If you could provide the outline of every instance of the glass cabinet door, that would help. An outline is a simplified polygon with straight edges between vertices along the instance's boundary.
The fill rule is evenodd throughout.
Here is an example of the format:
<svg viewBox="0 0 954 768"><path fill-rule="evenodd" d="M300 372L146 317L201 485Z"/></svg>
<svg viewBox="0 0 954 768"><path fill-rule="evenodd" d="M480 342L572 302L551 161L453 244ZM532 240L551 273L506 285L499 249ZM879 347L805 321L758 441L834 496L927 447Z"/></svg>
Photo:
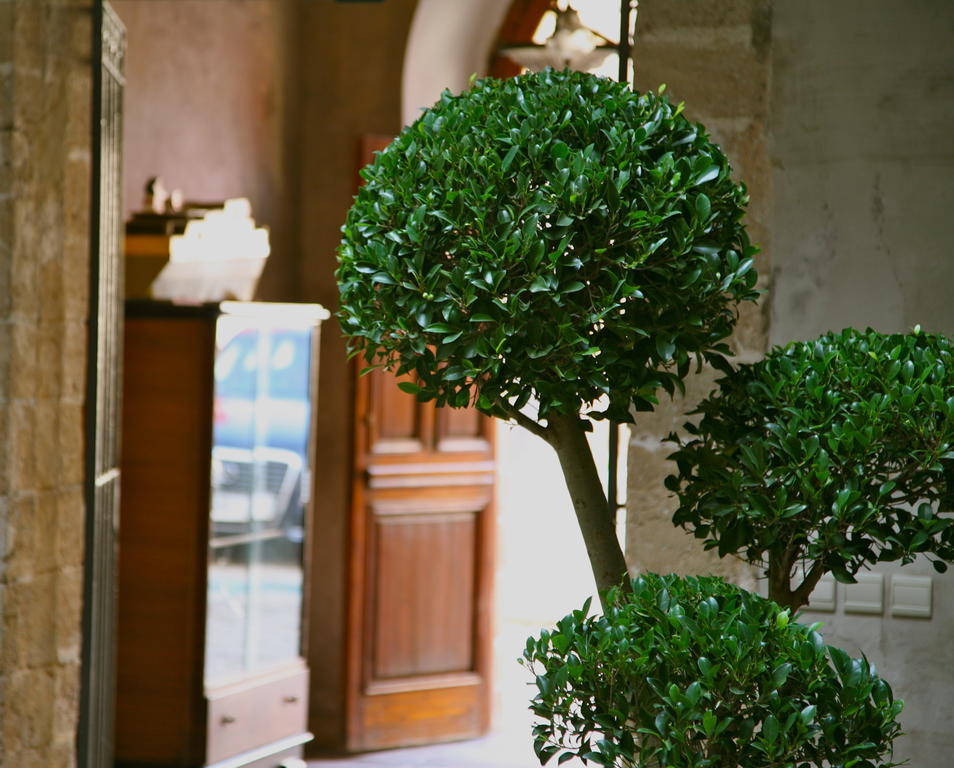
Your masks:
<svg viewBox="0 0 954 768"><path fill-rule="evenodd" d="M310 488L308 451L312 408L312 339L315 324L271 316L260 318L248 310L239 315L224 314L217 320L206 639L205 685L222 684L288 662L300 655L305 509Z"/></svg>

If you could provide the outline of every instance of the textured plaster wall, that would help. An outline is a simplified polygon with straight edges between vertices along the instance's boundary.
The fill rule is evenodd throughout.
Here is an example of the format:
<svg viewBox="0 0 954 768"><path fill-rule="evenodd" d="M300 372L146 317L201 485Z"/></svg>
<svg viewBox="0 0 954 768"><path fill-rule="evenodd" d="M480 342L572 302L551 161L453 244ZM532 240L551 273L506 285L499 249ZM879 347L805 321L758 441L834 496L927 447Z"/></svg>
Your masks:
<svg viewBox="0 0 954 768"><path fill-rule="evenodd" d="M293 0L114 0L113 6L127 27L127 45L124 141L124 209L127 214L142 207L144 185L150 176L161 175L169 188L181 188L188 200L215 200L243 196L250 199L255 220L271 228L272 253L258 293L264 298L289 300L295 297L294 197L292 193L293 162L286 137L293 103L286 98L291 49L287 44Z"/></svg>
<svg viewBox="0 0 954 768"><path fill-rule="evenodd" d="M18 768L72 767L78 714L83 566L83 417L89 241L91 3L86 0L9 0L0 3L0 437L0 764Z"/></svg>
<svg viewBox="0 0 954 768"><path fill-rule="evenodd" d="M954 5L943 0L893 3L882 0L813 0L797 4L776 3L773 28L772 151L775 198L772 219L773 267L771 342L776 343L813 337L829 329L870 326L885 332L908 330L917 323L932 331L954 334L954 216L954 148L950 139L954 108ZM904 567L900 572L933 577L934 614L930 620L845 614L841 589L836 614L809 614L810 618L827 622L826 636L848 650L866 652L907 705L901 720L907 735L900 740L898 755L919 768L945 768L950 765L954 742L950 722L954 699L954 574L937 575L927 563ZM900 569L878 566L886 581Z"/></svg>
<svg viewBox="0 0 954 768"><path fill-rule="evenodd" d="M892 3L885 0L812 1L796 4L776 3L774 24L772 117L773 171L776 196L773 219L773 281L771 342L779 343L849 326L872 326L881 331L904 331L917 323L930 330L954 332L954 307L949 289L954 283L954 147L950 140L954 114L954 4L941 0Z"/></svg>
<svg viewBox="0 0 954 768"><path fill-rule="evenodd" d="M763 286L770 271L769 224L772 177L769 164L767 128L771 76L772 4L765 0L641 0L639 8L635 49L636 88L645 91L666 83L671 100L685 102L687 116L703 124L730 158L736 177L746 182L751 198L747 218L750 237L764 249L756 262ZM674 503L662 481L671 470L666 457L674 448L663 440L668 433L681 428L694 404L712 388L713 374L705 371L687 381L687 396L673 399L661 392L659 406L653 414L638 414L629 445L629 484L626 553L632 570L690 573L717 573L745 584L753 584L750 570L735 561L719 559L703 551L698 541L670 523ZM743 306L732 344L740 359L760 358L766 346L765 302Z"/></svg>

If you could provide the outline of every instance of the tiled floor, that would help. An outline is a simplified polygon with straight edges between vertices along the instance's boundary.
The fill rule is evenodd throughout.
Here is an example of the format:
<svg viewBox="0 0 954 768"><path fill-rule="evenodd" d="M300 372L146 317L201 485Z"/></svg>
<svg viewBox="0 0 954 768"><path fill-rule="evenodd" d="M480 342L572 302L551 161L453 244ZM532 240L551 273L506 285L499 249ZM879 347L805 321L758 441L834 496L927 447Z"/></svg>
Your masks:
<svg viewBox="0 0 954 768"><path fill-rule="evenodd" d="M308 761L309 768L534 768L540 764L533 755L528 735L522 742L517 742L508 734L495 733L478 740L431 746L383 751L348 757L330 758Z"/></svg>

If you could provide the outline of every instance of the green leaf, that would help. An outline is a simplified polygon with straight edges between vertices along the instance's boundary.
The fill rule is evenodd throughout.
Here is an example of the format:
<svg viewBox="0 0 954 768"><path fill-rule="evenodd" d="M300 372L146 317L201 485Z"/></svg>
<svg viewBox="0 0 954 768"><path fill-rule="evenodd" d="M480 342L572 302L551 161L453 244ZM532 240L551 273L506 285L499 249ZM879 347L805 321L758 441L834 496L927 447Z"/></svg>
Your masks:
<svg viewBox="0 0 954 768"><path fill-rule="evenodd" d="M716 165L710 165L701 173L696 177L692 183L692 186L697 186L717 178L721 169Z"/></svg>
<svg viewBox="0 0 954 768"><path fill-rule="evenodd" d="M711 203L708 197L704 194L700 194L696 196L695 205L695 210L698 219L704 222L708 221L711 211Z"/></svg>
<svg viewBox="0 0 954 768"><path fill-rule="evenodd" d="M435 323L426 327L424 331L428 333L454 333L459 329L445 323Z"/></svg>
<svg viewBox="0 0 954 768"><path fill-rule="evenodd" d="M412 382L402 381L397 384L398 388L405 392L409 394L416 395L422 391L421 387L416 384Z"/></svg>
<svg viewBox="0 0 954 768"><path fill-rule="evenodd" d="M549 290L549 282L544 275L537 275L532 282L529 290L533 293L540 293Z"/></svg>
<svg viewBox="0 0 954 768"><path fill-rule="evenodd" d="M520 145L515 144L507 153L504 158L501 165L503 171L507 171L512 163L516 155L520 148Z"/></svg>
<svg viewBox="0 0 954 768"><path fill-rule="evenodd" d="M791 663L786 662L780 665L773 670L773 683L776 688L781 687L786 681L791 673L792 667Z"/></svg>
<svg viewBox="0 0 954 768"><path fill-rule="evenodd" d="M774 715L770 714L764 719L762 726L762 735L768 743L773 744L777 739L780 731L778 719Z"/></svg>

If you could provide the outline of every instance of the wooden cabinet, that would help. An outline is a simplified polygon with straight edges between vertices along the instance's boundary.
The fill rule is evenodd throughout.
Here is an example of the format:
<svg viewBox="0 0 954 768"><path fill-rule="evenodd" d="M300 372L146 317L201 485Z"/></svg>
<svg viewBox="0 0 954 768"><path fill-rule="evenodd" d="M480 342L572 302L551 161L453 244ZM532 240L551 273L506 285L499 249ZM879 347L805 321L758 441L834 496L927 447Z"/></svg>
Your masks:
<svg viewBox="0 0 954 768"><path fill-rule="evenodd" d="M195 768L201 766L270 768L299 753L310 735L306 730L308 678L302 629L306 598L306 551L315 398L318 325L326 313L320 306L231 303L188 308L150 302L129 302L126 315L122 442L117 674L116 758L119 766Z"/></svg>

